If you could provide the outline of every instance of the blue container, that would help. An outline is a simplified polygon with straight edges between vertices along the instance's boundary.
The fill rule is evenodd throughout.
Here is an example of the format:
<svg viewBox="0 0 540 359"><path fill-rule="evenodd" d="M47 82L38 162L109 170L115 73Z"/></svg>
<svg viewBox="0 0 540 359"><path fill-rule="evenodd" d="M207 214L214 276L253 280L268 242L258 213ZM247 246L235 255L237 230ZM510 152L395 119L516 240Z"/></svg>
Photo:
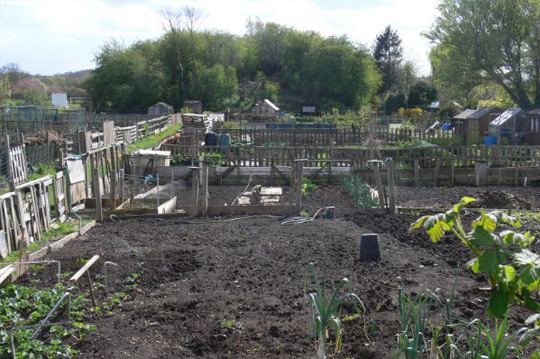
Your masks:
<svg viewBox="0 0 540 359"><path fill-rule="evenodd" d="M217 146L217 136L216 134L212 132L208 132L205 137L205 145L208 146Z"/></svg>
<svg viewBox="0 0 540 359"><path fill-rule="evenodd" d="M493 145L497 144L497 137L493 136L485 136L485 145Z"/></svg>
<svg viewBox="0 0 540 359"><path fill-rule="evenodd" d="M219 140L218 142L219 146L230 146L231 144L231 138L230 134L220 134L219 136Z"/></svg>

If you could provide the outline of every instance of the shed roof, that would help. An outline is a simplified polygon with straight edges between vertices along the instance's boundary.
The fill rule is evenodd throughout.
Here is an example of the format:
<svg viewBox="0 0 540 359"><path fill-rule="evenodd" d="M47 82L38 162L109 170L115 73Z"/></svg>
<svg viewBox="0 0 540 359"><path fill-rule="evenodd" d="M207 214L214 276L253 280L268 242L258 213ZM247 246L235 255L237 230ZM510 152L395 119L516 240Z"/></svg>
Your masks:
<svg viewBox="0 0 540 359"><path fill-rule="evenodd" d="M540 108L536 108L536 109L531 110L528 112L527 113L527 114L532 115L540 115Z"/></svg>
<svg viewBox="0 0 540 359"><path fill-rule="evenodd" d="M279 107L278 107L269 100L267 99L265 99L264 102L276 111L280 110L279 109Z"/></svg>
<svg viewBox="0 0 540 359"><path fill-rule="evenodd" d="M483 107L479 109L472 114L467 118L471 119L479 119L491 113L492 112L496 111L499 109L495 106L486 106L488 107Z"/></svg>
<svg viewBox="0 0 540 359"><path fill-rule="evenodd" d="M158 102L153 105L149 107L159 106L163 106L168 108L172 108L174 107L164 102Z"/></svg>
<svg viewBox="0 0 540 359"><path fill-rule="evenodd" d="M490 126L494 126L499 127L506 123L506 122L524 111L519 108L509 108L496 118L494 120L490 122Z"/></svg>
<svg viewBox="0 0 540 359"><path fill-rule="evenodd" d="M453 117L455 119L459 119L464 120L468 118L478 110L468 109L467 109L458 114Z"/></svg>

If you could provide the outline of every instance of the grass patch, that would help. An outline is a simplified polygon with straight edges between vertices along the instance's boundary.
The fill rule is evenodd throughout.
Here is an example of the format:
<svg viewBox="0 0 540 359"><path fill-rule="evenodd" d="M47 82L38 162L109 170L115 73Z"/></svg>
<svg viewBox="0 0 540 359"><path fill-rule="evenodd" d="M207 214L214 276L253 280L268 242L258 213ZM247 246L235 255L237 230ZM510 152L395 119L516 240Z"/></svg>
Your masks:
<svg viewBox="0 0 540 359"><path fill-rule="evenodd" d="M232 329L236 328L239 329L243 328L243 323L232 319L225 319L221 321L220 322L220 327L225 329Z"/></svg>
<svg viewBox="0 0 540 359"><path fill-rule="evenodd" d="M78 221L59 223L58 227L50 230L42 234L41 239L37 241L30 243L28 247L25 251L29 252L33 252L38 250L42 248L44 244L48 243L48 242L57 237L66 235L77 231L79 225ZM20 255L20 251L13 251L5 258L0 260L0 263L9 263L14 262L18 260ZM82 219L82 226L83 226L93 221L88 219Z"/></svg>
<svg viewBox="0 0 540 359"><path fill-rule="evenodd" d="M41 163L36 166L34 173L28 175L28 179L26 180L30 181L41 178L47 175L52 175L56 174L56 171L53 165L48 165Z"/></svg>
<svg viewBox="0 0 540 359"><path fill-rule="evenodd" d="M164 130L155 135L148 137L138 141L136 141L127 147L127 151L134 151L147 148L152 148L158 145L160 141L164 140L166 138L171 136L179 130L183 126L180 124L175 124Z"/></svg>

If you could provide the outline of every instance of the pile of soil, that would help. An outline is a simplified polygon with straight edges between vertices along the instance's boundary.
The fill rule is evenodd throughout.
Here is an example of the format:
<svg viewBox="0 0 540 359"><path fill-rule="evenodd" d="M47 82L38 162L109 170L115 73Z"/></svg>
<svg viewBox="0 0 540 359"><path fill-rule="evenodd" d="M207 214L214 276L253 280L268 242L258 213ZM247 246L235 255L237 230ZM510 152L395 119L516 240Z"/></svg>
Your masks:
<svg viewBox="0 0 540 359"><path fill-rule="evenodd" d="M409 227L418 215L395 215L356 209L340 187L319 186L315 193L304 201L308 209L336 205L336 220L320 219L302 224L282 225L283 218L267 217L222 218L129 220L99 224L79 240L73 241L48 257L61 261L63 271L75 272L90 257L98 253L102 257L92 271L93 280L103 281L103 262L110 261L118 264L110 279L111 291L127 291L131 297L112 317L94 316L91 321L99 328L83 341L80 347L82 358L311 358L316 356L316 344L311 336L308 294L315 290L308 264L313 262L323 286L328 293L341 278L348 277L352 289L363 301L365 310L360 317L344 322L343 349L335 358L390 358L400 327L397 296L399 286L412 296L440 289L448 295L453 294L453 314L470 319L483 317L488 295L477 289L485 284L484 279L473 274L463 266L470 256L460 243L451 236L434 245L422 231L409 232ZM381 260L368 262L358 260L361 235L374 232L379 236ZM521 308L513 308L510 317L512 328L518 328L530 313ZM32 274L39 284L52 283L55 274L43 271ZM126 278L142 273L136 288L126 286ZM434 301L432 319L439 322L442 304ZM432 196L437 205L450 206L448 199ZM214 189L214 193L227 193L228 200L239 192ZM351 304L345 306L343 315L355 313ZM105 292L101 289L98 300L104 300Z"/></svg>
<svg viewBox="0 0 540 359"><path fill-rule="evenodd" d="M470 204L470 207L475 208L506 209L522 209L529 210L533 209L533 205L526 201L511 193L499 191L489 191L484 192L479 192L474 196L478 201Z"/></svg>
<svg viewBox="0 0 540 359"><path fill-rule="evenodd" d="M479 201L468 206L475 207L473 206L492 209L509 209L540 210L540 188L536 187L527 187L492 186L488 187L456 187L452 188L446 187L396 187L396 202L398 206L418 208L447 208L458 202L465 196L476 198Z"/></svg>

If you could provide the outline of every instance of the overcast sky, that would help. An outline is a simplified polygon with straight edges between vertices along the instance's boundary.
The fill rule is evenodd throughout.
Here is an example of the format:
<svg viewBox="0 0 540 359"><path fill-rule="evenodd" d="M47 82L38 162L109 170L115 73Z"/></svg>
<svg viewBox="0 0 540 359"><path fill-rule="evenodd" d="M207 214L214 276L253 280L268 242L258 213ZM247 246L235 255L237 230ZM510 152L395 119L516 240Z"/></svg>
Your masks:
<svg viewBox="0 0 540 359"><path fill-rule="evenodd" d="M158 10L168 7L179 9L187 5L200 9L203 14L199 29L221 30L240 35L244 34L247 18L258 18L265 22L270 21L301 30L313 30L325 36L346 35L351 39L371 48L375 38L388 25L397 30L402 42L406 59L414 62L420 74L427 75L430 71L428 56L430 43L420 35L429 29L437 13L438 0L230 0L194 0L178 1L156 0L0 0L0 66L10 63L18 64L21 69L32 74L48 75L95 68L94 57L104 43L111 39L117 39L128 45L138 40L159 38L164 32Z"/></svg>

